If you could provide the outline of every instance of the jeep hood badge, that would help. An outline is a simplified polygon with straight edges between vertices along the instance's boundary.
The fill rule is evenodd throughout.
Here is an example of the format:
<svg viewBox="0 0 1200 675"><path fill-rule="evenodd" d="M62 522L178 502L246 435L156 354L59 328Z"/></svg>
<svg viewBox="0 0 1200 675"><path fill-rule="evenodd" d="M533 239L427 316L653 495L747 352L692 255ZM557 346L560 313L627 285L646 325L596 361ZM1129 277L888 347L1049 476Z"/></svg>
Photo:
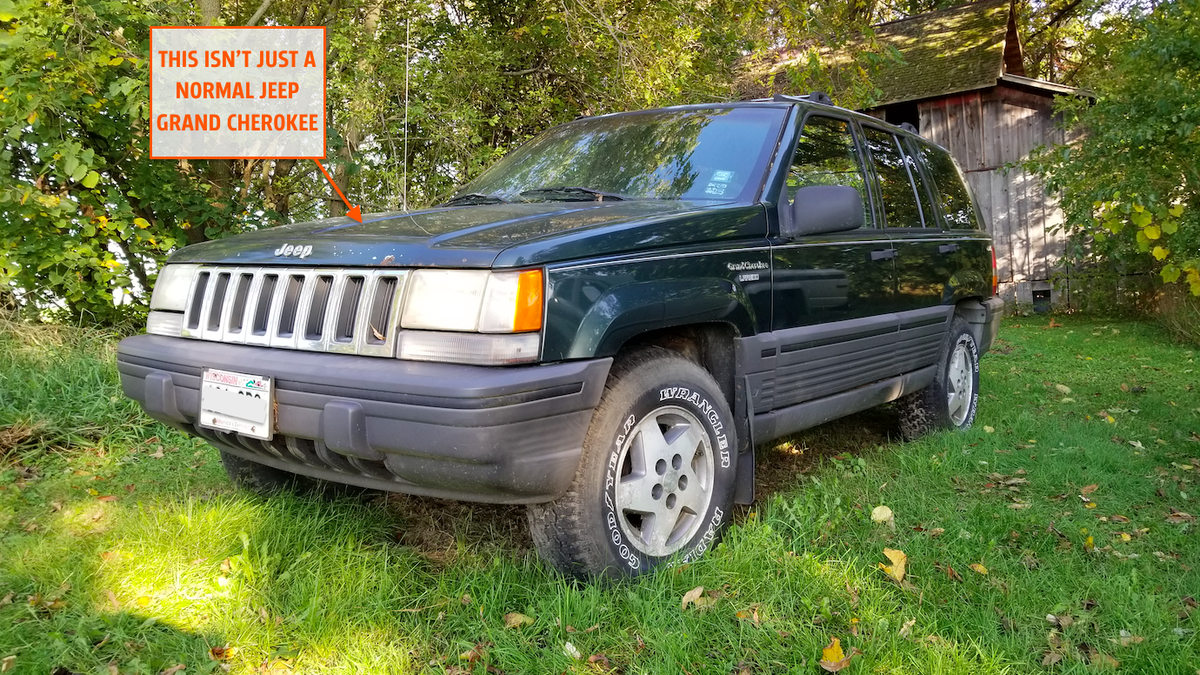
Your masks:
<svg viewBox="0 0 1200 675"><path fill-rule="evenodd" d="M303 259L311 255L313 248L311 245L301 245L285 244L274 251L274 255L278 257L294 257Z"/></svg>

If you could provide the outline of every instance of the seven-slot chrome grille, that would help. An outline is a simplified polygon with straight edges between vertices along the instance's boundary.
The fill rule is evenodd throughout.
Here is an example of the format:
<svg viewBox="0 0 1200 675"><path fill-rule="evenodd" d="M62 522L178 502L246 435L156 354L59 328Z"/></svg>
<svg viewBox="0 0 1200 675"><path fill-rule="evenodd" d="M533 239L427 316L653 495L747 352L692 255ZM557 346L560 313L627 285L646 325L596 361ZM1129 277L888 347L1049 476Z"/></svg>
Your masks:
<svg viewBox="0 0 1200 675"><path fill-rule="evenodd" d="M230 267L202 266L194 274L189 292L181 336L212 341L303 350L394 357L403 289L409 271L318 268Z"/></svg>

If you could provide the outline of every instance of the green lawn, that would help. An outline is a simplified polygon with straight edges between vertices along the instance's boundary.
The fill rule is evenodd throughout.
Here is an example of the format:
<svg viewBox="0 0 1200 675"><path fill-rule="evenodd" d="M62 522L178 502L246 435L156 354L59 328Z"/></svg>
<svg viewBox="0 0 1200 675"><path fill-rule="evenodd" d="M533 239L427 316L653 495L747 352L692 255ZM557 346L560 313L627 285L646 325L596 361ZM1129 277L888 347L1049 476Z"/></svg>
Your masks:
<svg viewBox="0 0 1200 675"><path fill-rule="evenodd" d="M1200 541L1195 520L1200 452L1200 381L1194 351L1175 345L1150 325L1087 319L1038 317L1007 321L995 351L984 358L979 418L971 432L896 443L895 415L884 409L836 422L760 451L759 499L718 547L698 563L621 585L576 585L546 570L531 552L521 510L394 496L365 502L280 496L265 500L235 491L226 480L215 451L151 422L119 394L110 336L70 329L0 325L0 667L11 673L495 673L818 673L823 648L836 636L847 654L860 650L843 673L1088 673L1117 667L1121 673L1200 673L1200 608ZM907 554L906 574L899 583L880 568L886 547ZM683 595L702 585L702 608L680 609ZM889 506L894 520L873 523L872 510ZM517 612L533 620L506 628L505 614Z"/></svg>

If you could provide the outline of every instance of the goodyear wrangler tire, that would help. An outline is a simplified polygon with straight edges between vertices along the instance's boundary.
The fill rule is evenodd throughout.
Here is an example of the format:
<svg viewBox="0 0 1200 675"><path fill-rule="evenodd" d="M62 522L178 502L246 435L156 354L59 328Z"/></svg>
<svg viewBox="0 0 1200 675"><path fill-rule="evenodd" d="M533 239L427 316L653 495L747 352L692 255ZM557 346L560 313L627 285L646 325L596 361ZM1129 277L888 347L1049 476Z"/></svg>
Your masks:
<svg viewBox="0 0 1200 675"><path fill-rule="evenodd" d="M670 560L685 562L698 557L714 545L729 520L734 490L736 444L734 420L721 390L708 372L676 352L654 347L632 352L615 363L591 423L575 479L568 491L553 503L529 506L528 515L533 540L541 556L561 571L580 578L595 576L624 577L642 574Z"/></svg>
<svg viewBox="0 0 1200 675"><path fill-rule="evenodd" d="M907 440L914 440L932 431L943 430L965 430L971 426L976 414L979 391L979 349L966 321L958 316L954 316L938 362L936 378L928 387L898 400L902 436Z"/></svg>

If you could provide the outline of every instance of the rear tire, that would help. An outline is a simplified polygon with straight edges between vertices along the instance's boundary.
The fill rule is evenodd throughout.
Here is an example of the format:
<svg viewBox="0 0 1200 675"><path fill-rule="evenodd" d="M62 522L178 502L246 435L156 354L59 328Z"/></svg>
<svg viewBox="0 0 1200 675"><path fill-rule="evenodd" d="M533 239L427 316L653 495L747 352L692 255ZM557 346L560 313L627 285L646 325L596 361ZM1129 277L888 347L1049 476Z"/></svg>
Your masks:
<svg viewBox="0 0 1200 675"><path fill-rule="evenodd" d="M620 579L645 573L670 560L691 561L713 546L729 521L734 490L736 443L734 420L719 386L706 370L675 352L651 346L621 357L614 365L588 431L576 476L565 494L553 503L532 505L527 509L531 536L541 556L560 571L581 578L601 575Z"/></svg>
<svg viewBox="0 0 1200 675"><path fill-rule="evenodd" d="M904 440L914 440L931 432L946 429L960 431L968 429L973 423L977 409L979 385L979 348L966 320L956 315L952 321L938 362L935 380L924 389L900 398L897 403L900 415L900 431Z"/></svg>

